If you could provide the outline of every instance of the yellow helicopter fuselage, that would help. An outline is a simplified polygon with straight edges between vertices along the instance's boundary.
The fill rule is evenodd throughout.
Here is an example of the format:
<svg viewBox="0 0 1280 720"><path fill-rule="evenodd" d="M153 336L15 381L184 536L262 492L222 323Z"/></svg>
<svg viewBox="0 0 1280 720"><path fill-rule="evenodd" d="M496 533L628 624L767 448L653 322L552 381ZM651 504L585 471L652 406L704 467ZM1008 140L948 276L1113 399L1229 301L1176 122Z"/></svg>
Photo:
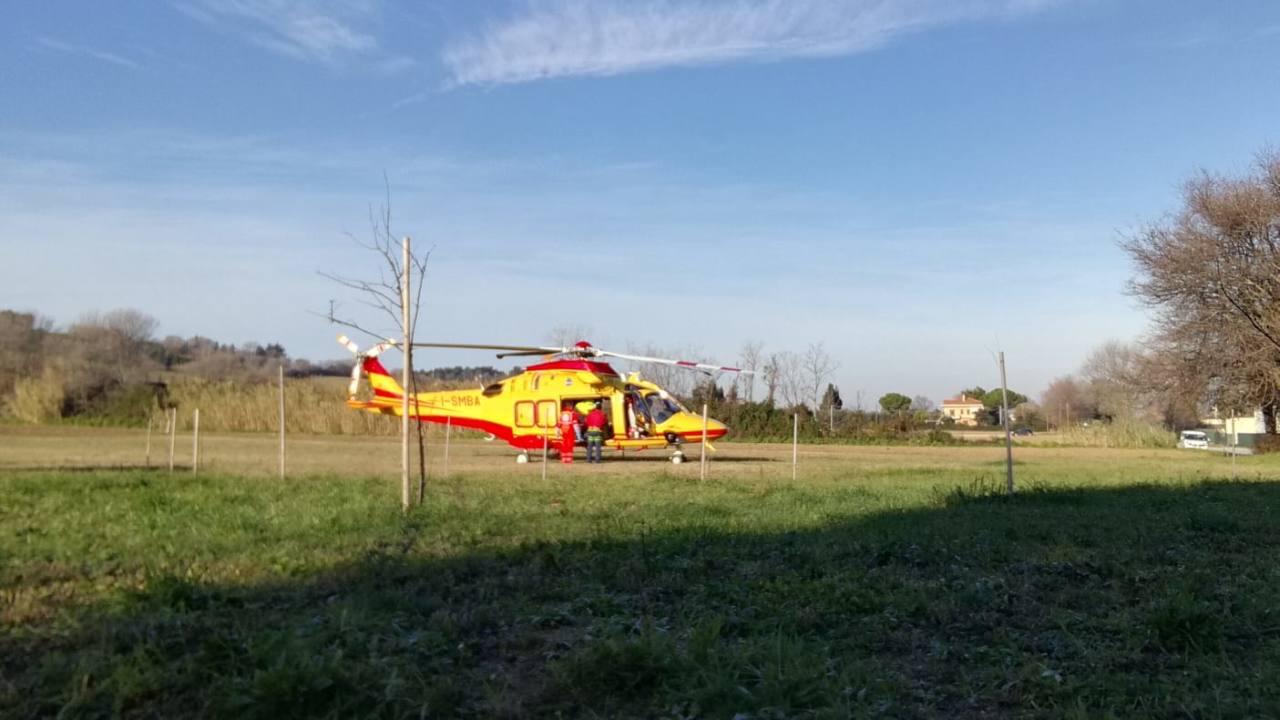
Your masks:
<svg viewBox="0 0 1280 720"><path fill-rule="evenodd" d="M469 428L489 433L522 450L533 450L557 443L561 435L557 425L562 408L571 407L580 411L598 402L607 419L605 446L620 450L658 448L704 440L703 417L691 412L658 385L642 380L635 372L623 378L607 363L584 359L564 359L541 363L481 389L428 392L409 395L408 414L419 421ZM349 407L398 416L404 413L404 391L376 358L364 358L362 366L373 394L367 401L350 397L347 402ZM707 442L724 436L729 429L719 421L707 418L705 434Z"/></svg>

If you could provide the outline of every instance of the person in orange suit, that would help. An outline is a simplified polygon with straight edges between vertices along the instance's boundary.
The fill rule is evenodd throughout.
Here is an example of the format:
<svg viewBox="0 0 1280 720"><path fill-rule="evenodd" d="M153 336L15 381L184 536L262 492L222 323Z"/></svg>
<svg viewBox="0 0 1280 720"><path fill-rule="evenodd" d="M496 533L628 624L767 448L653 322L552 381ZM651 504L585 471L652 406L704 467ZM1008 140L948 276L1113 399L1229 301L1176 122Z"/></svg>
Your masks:
<svg viewBox="0 0 1280 720"><path fill-rule="evenodd" d="M576 436L577 414L571 405L565 404L559 416L558 425L560 436L560 444L561 462L565 464L573 464L573 455Z"/></svg>

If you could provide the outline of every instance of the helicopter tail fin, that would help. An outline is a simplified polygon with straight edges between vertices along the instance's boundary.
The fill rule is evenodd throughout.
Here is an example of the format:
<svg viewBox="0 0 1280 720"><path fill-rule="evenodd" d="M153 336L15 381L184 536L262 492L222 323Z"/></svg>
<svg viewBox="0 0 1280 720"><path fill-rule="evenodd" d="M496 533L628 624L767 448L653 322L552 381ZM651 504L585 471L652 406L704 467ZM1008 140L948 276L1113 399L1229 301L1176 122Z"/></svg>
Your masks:
<svg viewBox="0 0 1280 720"><path fill-rule="evenodd" d="M375 397L380 398L402 398L405 390L396 381L376 357L366 357L362 363L362 367L368 379L370 387Z"/></svg>

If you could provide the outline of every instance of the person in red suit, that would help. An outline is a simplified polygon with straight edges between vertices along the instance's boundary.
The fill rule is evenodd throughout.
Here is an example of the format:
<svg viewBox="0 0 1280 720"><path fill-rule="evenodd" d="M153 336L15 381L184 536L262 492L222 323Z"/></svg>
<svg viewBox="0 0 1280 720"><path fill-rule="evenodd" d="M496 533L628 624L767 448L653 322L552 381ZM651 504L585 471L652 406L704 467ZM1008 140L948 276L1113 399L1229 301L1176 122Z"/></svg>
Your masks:
<svg viewBox="0 0 1280 720"><path fill-rule="evenodd" d="M587 459L588 463L601 463L603 442L605 431L606 417L601 407L601 403L597 401L585 417L586 435Z"/></svg>

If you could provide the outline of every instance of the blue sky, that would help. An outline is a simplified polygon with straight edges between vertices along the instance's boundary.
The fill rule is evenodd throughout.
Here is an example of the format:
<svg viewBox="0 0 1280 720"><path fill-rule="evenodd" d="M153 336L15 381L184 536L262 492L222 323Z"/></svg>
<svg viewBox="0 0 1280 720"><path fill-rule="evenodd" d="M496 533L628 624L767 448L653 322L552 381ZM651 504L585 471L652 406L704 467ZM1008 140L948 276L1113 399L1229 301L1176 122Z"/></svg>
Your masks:
<svg viewBox="0 0 1280 720"><path fill-rule="evenodd" d="M0 307L37 310L64 324L85 311L134 306L159 318L162 333L284 344L292 354L315 359L342 356L319 312L335 297L355 316L362 308L316 271L369 275L375 263L344 234L362 235L389 177L396 229L433 251L421 334L446 341L542 342L555 325L586 326L600 346L658 345L732 363L744 340L798 352L821 340L841 364L835 378L848 399L895 391L941 399L965 386L997 382L992 350L1007 352L1012 387L1035 395L1104 340L1140 338L1147 318L1123 288L1131 270L1116 241L1176 207L1180 182L1200 169L1237 173L1280 134L1280 4L1265 0L1226 3L1143 0L704 0L560 0L426 3L185 0L175 2L13 3L0 10ZM429 364L490 362L486 355L439 354Z"/></svg>

